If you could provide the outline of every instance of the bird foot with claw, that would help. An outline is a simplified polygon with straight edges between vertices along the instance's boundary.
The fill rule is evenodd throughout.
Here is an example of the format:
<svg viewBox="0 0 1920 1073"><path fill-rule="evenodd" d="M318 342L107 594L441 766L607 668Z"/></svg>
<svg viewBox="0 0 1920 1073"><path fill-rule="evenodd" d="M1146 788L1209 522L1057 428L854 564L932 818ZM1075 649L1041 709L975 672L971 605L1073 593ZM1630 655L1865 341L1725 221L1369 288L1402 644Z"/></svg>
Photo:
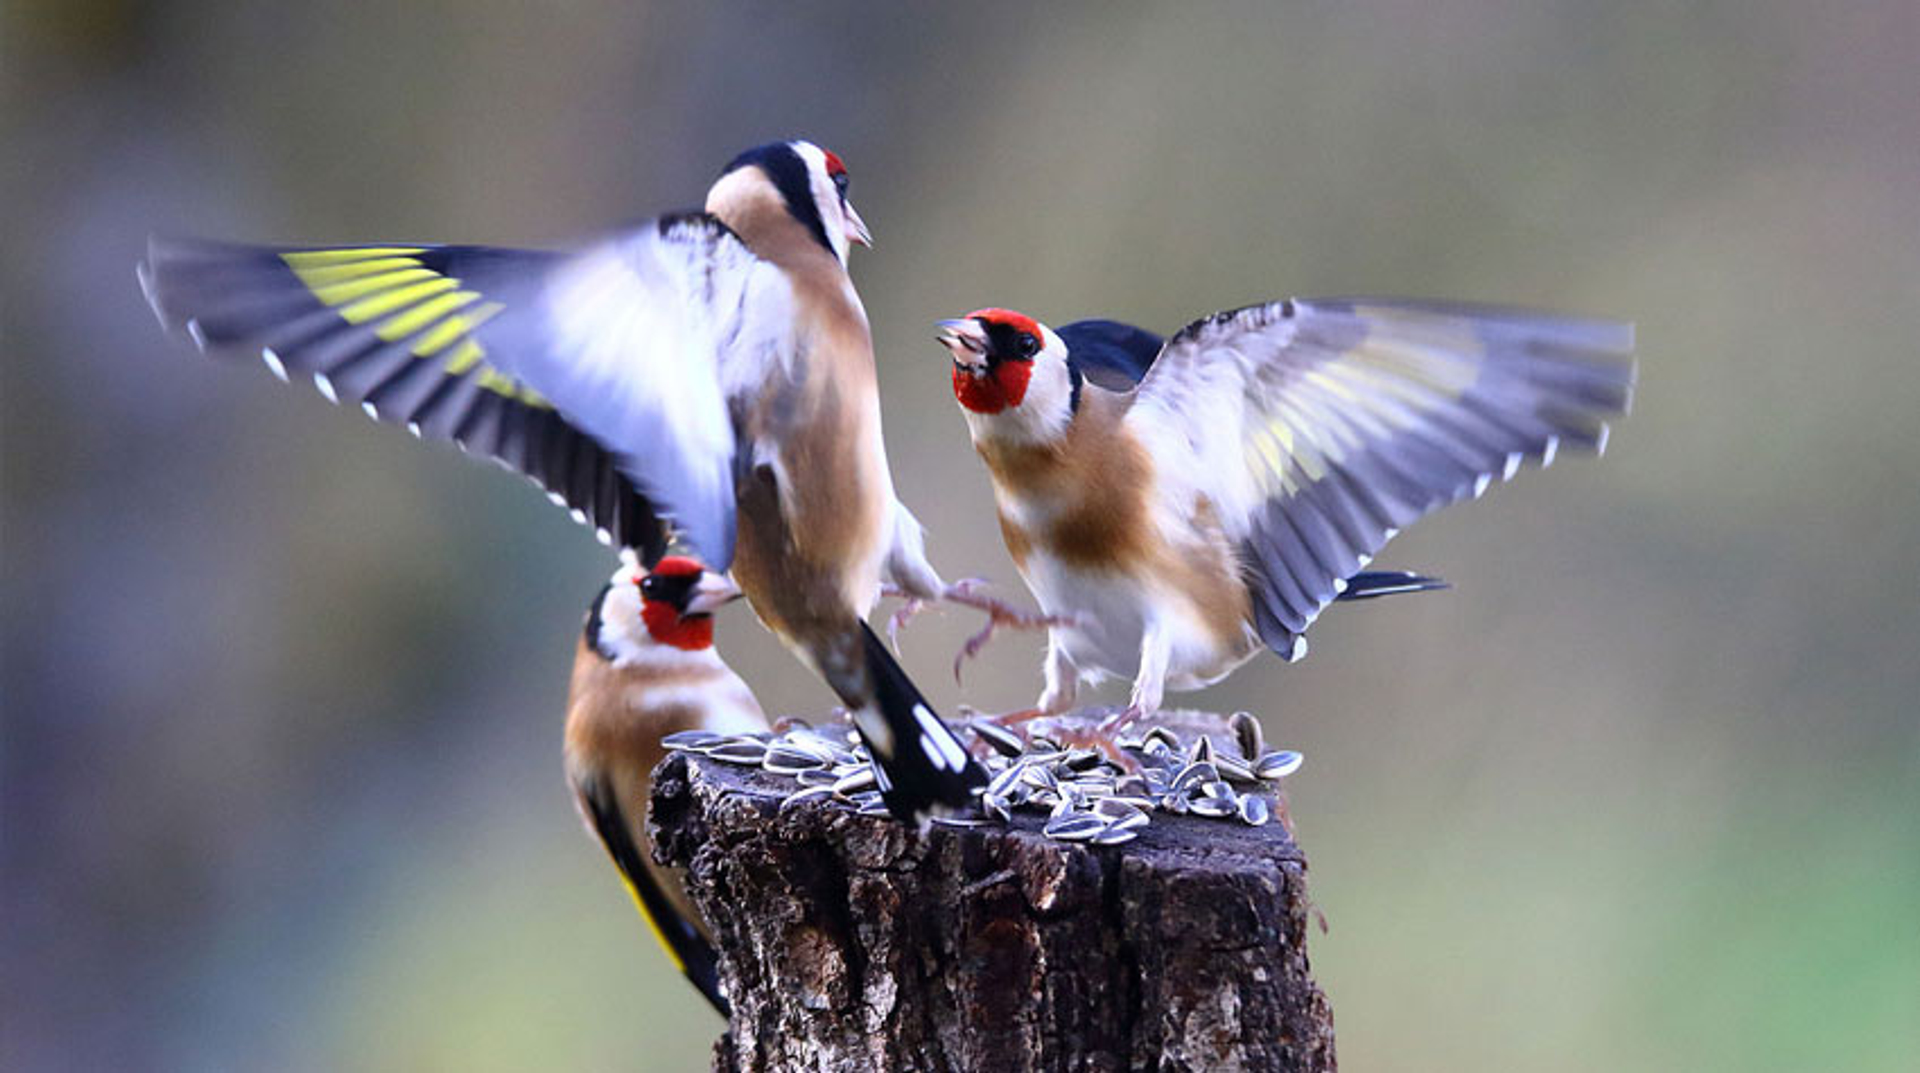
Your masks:
<svg viewBox="0 0 1920 1073"><path fill-rule="evenodd" d="M888 617L886 630L889 644L895 652L899 653L898 632L912 621L927 606L928 600L911 595L891 585L883 587L883 595L899 597L903 603Z"/></svg>
<svg viewBox="0 0 1920 1073"><path fill-rule="evenodd" d="M1054 627L1074 625L1078 620L1072 615L1050 615L1026 611L983 593L987 583L982 579L968 578L950 585L941 593L941 600L980 610L988 615L987 624L966 641L954 660L954 675L956 682L961 681L964 664L979 654L1000 629L1049 629Z"/></svg>
<svg viewBox="0 0 1920 1073"><path fill-rule="evenodd" d="M1117 740L1117 731L1126 724L1116 721L1119 716L1091 727L1070 728L1064 727L1050 728L1048 735L1070 749L1096 749L1124 771L1133 774L1139 774L1143 769L1139 758L1121 747Z"/></svg>

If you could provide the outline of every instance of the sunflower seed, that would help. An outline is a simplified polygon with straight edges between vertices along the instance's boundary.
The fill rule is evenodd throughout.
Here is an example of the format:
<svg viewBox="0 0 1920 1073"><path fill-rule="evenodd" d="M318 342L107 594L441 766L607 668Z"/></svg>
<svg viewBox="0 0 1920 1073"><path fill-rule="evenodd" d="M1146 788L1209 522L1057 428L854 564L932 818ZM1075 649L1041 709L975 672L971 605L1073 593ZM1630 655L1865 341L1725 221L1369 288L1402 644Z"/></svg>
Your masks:
<svg viewBox="0 0 1920 1073"><path fill-rule="evenodd" d="M1011 810L1007 799L993 794L982 794L981 804L983 811L1005 823L1011 821Z"/></svg>
<svg viewBox="0 0 1920 1073"><path fill-rule="evenodd" d="M1264 826L1271 819L1271 809L1264 797L1249 793L1240 800L1238 812L1239 816L1249 826Z"/></svg>
<svg viewBox="0 0 1920 1073"><path fill-rule="evenodd" d="M803 788L788 795L782 800L780 808L784 808L808 802L834 798L835 794L832 787L817 785Z"/></svg>
<svg viewBox="0 0 1920 1073"><path fill-rule="evenodd" d="M1204 732L1196 737L1189 750L1188 757L1190 763L1210 763L1215 759L1216 751L1211 739Z"/></svg>
<svg viewBox="0 0 1920 1073"><path fill-rule="evenodd" d="M1193 798L1188 807L1193 814L1213 818L1223 818L1236 815L1238 808L1237 802L1231 798L1208 796Z"/></svg>
<svg viewBox="0 0 1920 1073"><path fill-rule="evenodd" d="M978 816L956 815L935 815L930 818L932 823L937 825L955 828L976 828L988 825L989 820Z"/></svg>
<svg viewBox="0 0 1920 1073"><path fill-rule="evenodd" d="M1254 765L1257 777L1266 780L1279 780L1299 769L1304 759L1300 752L1289 750L1264 753Z"/></svg>
<svg viewBox="0 0 1920 1073"><path fill-rule="evenodd" d="M730 740L728 736L704 730L687 730L668 735L661 739L662 746L669 750L680 751L705 752L709 748Z"/></svg>
<svg viewBox="0 0 1920 1073"><path fill-rule="evenodd" d="M1145 826L1151 821L1148 812L1110 798L1098 802L1093 813L1105 820L1111 828L1131 829Z"/></svg>
<svg viewBox="0 0 1920 1073"><path fill-rule="evenodd" d="M1236 757L1220 754L1213 760L1223 779L1245 783L1257 781L1254 771L1250 764Z"/></svg>
<svg viewBox="0 0 1920 1073"><path fill-rule="evenodd" d="M1156 741L1171 749L1177 749L1179 743L1176 735L1171 729L1163 725L1157 725L1148 729L1144 736L1144 744L1149 747Z"/></svg>
<svg viewBox="0 0 1920 1073"><path fill-rule="evenodd" d="M834 769L822 768L814 768L797 772L792 776L801 786L810 788L818 786L831 787L840 777Z"/></svg>
<svg viewBox="0 0 1920 1073"><path fill-rule="evenodd" d="M1062 762L1065 767L1074 772L1087 772L1099 766L1105 762L1105 755L1096 749L1076 749L1068 751Z"/></svg>
<svg viewBox="0 0 1920 1073"><path fill-rule="evenodd" d="M871 789L876 786L877 777L871 764L855 768L838 778L831 786L833 792L844 795Z"/></svg>
<svg viewBox="0 0 1920 1073"><path fill-rule="evenodd" d="M1059 791L1059 781L1048 766L1029 764L1022 773L1021 781L1036 790Z"/></svg>
<svg viewBox="0 0 1920 1073"><path fill-rule="evenodd" d="M1205 784L1218 781L1218 769L1210 762L1190 762L1173 777L1169 785L1170 792L1186 792Z"/></svg>
<svg viewBox="0 0 1920 1073"><path fill-rule="evenodd" d="M794 748L788 743L782 742L774 744L766 749L762 765L769 772L791 776L795 776L804 771L825 768L829 763L829 758L801 749Z"/></svg>
<svg viewBox="0 0 1920 1073"><path fill-rule="evenodd" d="M1113 826L1109 826L1098 833L1092 840L1093 844L1107 846L1123 844L1131 841L1138 837L1139 832L1137 828Z"/></svg>
<svg viewBox="0 0 1920 1073"><path fill-rule="evenodd" d="M1043 829L1044 836L1061 841L1083 841L1092 839L1108 827L1108 821L1098 816L1081 812L1069 812L1047 822Z"/></svg>
<svg viewBox="0 0 1920 1073"><path fill-rule="evenodd" d="M1009 757L1018 757L1025 751L1025 744L1017 733L996 723L986 720L978 720L967 724L975 736L986 742L1000 754Z"/></svg>
<svg viewBox="0 0 1920 1073"><path fill-rule="evenodd" d="M1235 711L1229 718L1229 725L1234 735L1242 757L1249 761L1265 752L1263 729L1257 718L1247 711Z"/></svg>
<svg viewBox="0 0 1920 1073"><path fill-rule="evenodd" d="M759 766L768 751L766 744L746 738L734 738L706 750L706 756L728 763L749 766Z"/></svg>

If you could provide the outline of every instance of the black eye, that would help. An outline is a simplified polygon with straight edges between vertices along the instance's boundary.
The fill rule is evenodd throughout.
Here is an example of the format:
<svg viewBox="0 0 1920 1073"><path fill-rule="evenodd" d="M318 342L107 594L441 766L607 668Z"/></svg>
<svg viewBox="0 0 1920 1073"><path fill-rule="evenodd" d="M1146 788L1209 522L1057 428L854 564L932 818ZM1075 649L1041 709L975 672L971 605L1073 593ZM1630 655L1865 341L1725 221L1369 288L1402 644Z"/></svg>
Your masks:
<svg viewBox="0 0 1920 1073"><path fill-rule="evenodd" d="M832 175L831 178L839 194L843 199L846 195L849 187L849 178L847 172L840 172Z"/></svg>
<svg viewBox="0 0 1920 1073"><path fill-rule="evenodd" d="M1021 357L1030 359L1036 355L1041 347L1039 341L1032 333L1023 333L1019 337L1018 348Z"/></svg>
<svg viewBox="0 0 1920 1073"><path fill-rule="evenodd" d="M641 580L639 588L644 599L651 600L658 600L661 595L661 586L657 577L650 575Z"/></svg>

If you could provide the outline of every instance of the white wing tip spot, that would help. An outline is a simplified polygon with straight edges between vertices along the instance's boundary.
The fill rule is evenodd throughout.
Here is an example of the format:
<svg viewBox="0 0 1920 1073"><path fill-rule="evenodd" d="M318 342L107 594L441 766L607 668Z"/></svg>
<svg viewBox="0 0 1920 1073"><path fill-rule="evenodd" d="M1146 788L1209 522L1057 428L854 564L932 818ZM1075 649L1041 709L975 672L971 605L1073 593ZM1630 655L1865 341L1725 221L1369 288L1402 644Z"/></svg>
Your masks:
<svg viewBox="0 0 1920 1073"><path fill-rule="evenodd" d="M556 506L566 506L566 500L564 496L557 492L549 491L546 493L549 501Z"/></svg>
<svg viewBox="0 0 1920 1073"><path fill-rule="evenodd" d="M339 400L334 385L328 376L322 372L314 372L313 378L316 389L329 403L338 404Z"/></svg>
<svg viewBox="0 0 1920 1073"><path fill-rule="evenodd" d="M922 727L921 744L922 750L936 766L958 773L964 769L966 764L966 754L951 732L924 704L915 704L913 714Z"/></svg>
<svg viewBox="0 0 1920 1073"><path fill-rule="evenodd" d="M611 547L613 544L613 536L610 531L603 527L595 529L595 538L600 545Z"/></svg>
<svg viewBox="0 0 1920 1073"><path fill-rule="evenodd" d="M1295 635L1290 646L1286 658L1286 662L1296 662L1304 658L1308 650L1308 643L1304 635Z"/></svg>
<svg viewBox="0 0 1920 1073"><path fill-rule="evenodd" d="M136 278L142 294L163 330L172 330L167 322L156 296L155 285L151 266L144 260L136 264Z"/></svg>
<svg viewBox="0 0 1920 1073"><path fill-rule="evenodd" d="M588 517L585 511L578 508L574 508L569 511L569 515L576 524L586 525L588 521Z"/></svg>
<svg viewBox="0 0 1920 1073"><path fill-rule="evenodd" d="M1507 455L1503 472L1502 479L1510 481L1517 473L1524 459L1524 455L1520 452L1513 452Z"/></svg>
<svg viewBox="0 0 1920 1073"><path fill-rule="evenodd" d="M1610 425L1601 424L1595 445L1595 457L1604 456L1610 438Z"/></svg>
<svg viewBox="0 0 1920 1073"><path fill-rule="evenodd" d="M421 424L417 421L408 421L406 424L406 429L414 438L419 439L423 438L423 432ZM464 452L464 445L462 449Z"/></svg>
<svg viewBox="0 0 1920 1073"><path fill-rule="evenodd" d="M377 405L371 401L363 400L361 406L364 413L371 419L378 421L380 417Z"/></svg>
<svg viewBox="0 0 1920 1073"><path fill-rule="evenodd" d="M261 351L261 357L268 370L279 380L283 383L289 382L289 376L283 361L271 347L263 347Z"/></svg>
<svg viewBox="0 0 1920 1073"><path fill-rule="evenodd" d="M1473 487L1473 497L1477 499L1482 497L1491 483L1493 475L1489 473L1482 473L1475 479Z"/></svg>
<svg viewBox="0 0 1920 1073"><path fill-rule="evenodd" d="M204 332L197 319L189 319L185 325L185 330L198 349L204 352L209 348Z"/></svg>
<svg viewBox="0 0 1920 1073"><path fill-rule="evenodd" d="M1549 436L1543 448L1541 458L1541 468L1551 467L1555 459L1560 441L1559 436Z"/></svg>
<svg viewBox="0 0 1920 1073"><path fill-rule="evenodd" d="M1349 587L1348 582L1344 579L1336 578L1333 583L1334 591L1336 595L1345 593Z"/></svg>

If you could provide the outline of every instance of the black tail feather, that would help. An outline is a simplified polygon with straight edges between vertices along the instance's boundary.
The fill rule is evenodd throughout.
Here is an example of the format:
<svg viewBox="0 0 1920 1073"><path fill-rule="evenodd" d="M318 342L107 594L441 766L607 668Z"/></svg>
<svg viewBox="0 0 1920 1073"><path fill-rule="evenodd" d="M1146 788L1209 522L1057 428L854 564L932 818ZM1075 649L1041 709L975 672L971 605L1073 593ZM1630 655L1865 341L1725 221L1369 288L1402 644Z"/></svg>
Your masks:
<svg viewBox="0 0 1920 1073"><path fill-rule="evenodd" d="M730 1017L730 1005L721 986L718 954L692 922L682 917L667 894L660 888L606 783L595 780L576 785L576 791L593 828L624 878L639 911L666 952L687 979L723 1018Z"/></svg>
<svg viewBox="0 0 1920 1073"><path fill-rule="evenodd" d="M862 621L864 659L873 694L869 708L854 711L854 719L874 759L879 786L890 811L903 820L913 820L926 813L958 808L970 803L973 789L985 784L986 776L954 732L938 717L869 625Z"/></svg>

